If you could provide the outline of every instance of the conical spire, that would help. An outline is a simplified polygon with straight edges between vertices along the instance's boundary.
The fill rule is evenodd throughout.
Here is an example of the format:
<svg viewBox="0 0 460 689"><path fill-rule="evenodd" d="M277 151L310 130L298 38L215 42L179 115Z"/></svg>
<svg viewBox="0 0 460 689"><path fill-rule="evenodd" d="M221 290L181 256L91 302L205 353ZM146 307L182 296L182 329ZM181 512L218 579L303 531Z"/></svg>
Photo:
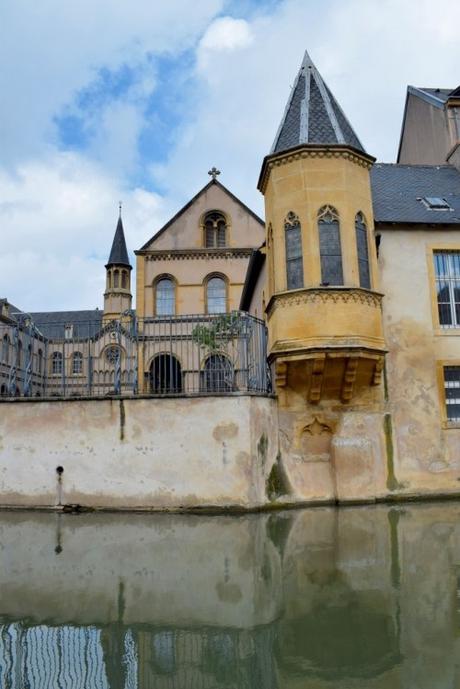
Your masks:
<svg viewBox="0 0 460 689"><path fill-rule="evenodd" d="M271 153L279 153L303 144L328 145L348 145L365 153L364 149L348 120L306 51L289 98L282 121L276 136Z"/></svg>
<svg viewBox="0 0 460 689"><path fill-rule="evenodd" d="M117 225L111 250L107 265L126 265L130 267L130 265L126 243L121 215L121 205L120 208L120 212Z"/></svg>

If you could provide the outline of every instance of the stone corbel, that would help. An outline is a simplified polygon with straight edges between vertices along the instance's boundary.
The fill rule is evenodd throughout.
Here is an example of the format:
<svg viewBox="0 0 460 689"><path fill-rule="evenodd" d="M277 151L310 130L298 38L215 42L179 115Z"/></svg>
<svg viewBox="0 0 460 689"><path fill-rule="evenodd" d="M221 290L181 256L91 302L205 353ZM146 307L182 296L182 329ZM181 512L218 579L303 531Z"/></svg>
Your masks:
<svg viewBox="0 0 460 689"><path fill-rule="evenodd" d="M276 387L277 389L286 387L287 383L287 376L288 366L286 361L278 360L275 365L275 375Z"/></svg>
<svg viewBox="0 0 460 689"><path fill-rule="evenodd" d="M347 360L346 364L345 371L342 383L341 395L341 399L343 403L347 403L351 400L353 393L354 386L356 379L359 361L359 357L355 356L350 356Z"/></svg>
<svg viewBox="0 0 460 689"><path fill-rule="evenodd" d="M384 358L382 355L377 361L374 369L372 381L372 385L376 386L380 384L381 382L384 365Z"/></svg>
<svg viewBox="0 0 460 689"><path fill-rule="evenodd" d="M321 393L326 357L323 355L314 359L313 364L310 388L309 393L309 402L313 404L318 404L321 398Z"/></svg>

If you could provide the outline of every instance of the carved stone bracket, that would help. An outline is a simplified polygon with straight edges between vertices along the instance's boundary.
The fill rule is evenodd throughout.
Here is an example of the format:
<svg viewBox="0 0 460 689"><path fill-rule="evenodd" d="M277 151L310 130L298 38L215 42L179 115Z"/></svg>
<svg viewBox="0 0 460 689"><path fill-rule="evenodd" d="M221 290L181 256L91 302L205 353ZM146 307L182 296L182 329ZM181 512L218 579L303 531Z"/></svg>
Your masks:
<svg viewBox="0 0 460 689"><path fill-rule="evenodd" d="M321 391L324 371L326 359L325 355L315 359L313 363L311 382L309 393L309 402L313 404L319 403L321 396Z"/></svg>
<svg viewBox="0 0 460 689"><path fill-rule="evenodd" d="M376 386L380 384L381 383L382 375L384 367L384 357L380 357L377 361L374 370L372 381L372 385Z"/></svg>
<svg viewBox="0 0 460 689"><path fill-rule="evenodd" d="M277 361L275 367L275 380L277 389L286 387L287 383L287 376L288 366L287 362L283 361Z"/></svg>
<svg viewBox="0 0 460 689"><path fill-rule="evenodd" d="M342 402L346 403L350 401L353 395L353 390L356 379L359 361L359 357L349 357L346 363L344 376L342 381L341 398Z"/></svg>

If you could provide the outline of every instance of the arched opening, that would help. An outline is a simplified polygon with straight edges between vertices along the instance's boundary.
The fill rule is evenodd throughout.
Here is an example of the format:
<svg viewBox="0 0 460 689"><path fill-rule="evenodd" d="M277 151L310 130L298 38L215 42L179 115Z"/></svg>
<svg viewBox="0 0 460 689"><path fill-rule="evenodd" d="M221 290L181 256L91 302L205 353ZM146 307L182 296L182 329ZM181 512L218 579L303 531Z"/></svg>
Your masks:
<svg viewBox="0 0 460 689"><path fill-rule="evenodd" d="M289 212L285 221L285 237L287 288L288 290L301 288L304 286L302 245L301 228L300 222L298 217L294 212Z"/></svg>
<svg viewBox="0 0 460 689"><path fill-rule="evenodd" d="M219 248L227 246L227 224L226 219L223 213L219 211L212 211L207 213L204 219L204 235L205 247L210 248Z"/></svg>
<svg viewBox="0 0 460 689"><path fill-rule="evenodd" d="M157 282L155 286L155 312L157 316L166 316L175 315L175 284L173 279L169 277L162 277Z"/></svg>
<svg viewBox="0 0 460 689"><path fill-rule="evenodd" d="M123 270L121 274L121 286L123 289L127 289L128 285L128 280L127 271Z"/></svg>
<svg viewBox="0 0 460 689"><path fill-rule="evenodd" d="M149 387L151 395L152 394L181 393L183 388L182 375L182 371L181 366L177 358L169 354L159 354L152 360L149 371Z"/></svg>
<svg viewBox="0 0 460 689"><path fill-rule="evenodd" d="M339 217L336 209L331 206L323 206L318 213L318 221L319 243L321 266L321 284L324 286L340 286L344 284L343 273L341 243L340 234Z"/></svg>
<svg viewBox="0 0 460 689"><path fill-rule="evenodd" d="M227 312L227 288L225 278L218 276L213 276L208 279L206 283L206 309L208 314L218 314Z"/></svg>
<svg viewBox="0 0 460 689"><path fill-rule="evenodd" d="M113 274L113 278L114 282L113 281L114 287L114 288L118 288L119 286L119 271L117 270L115 270Z"/></svg>
<svg viewBox="0 0 460 689"><path fill-rule="evenodd" d="M232 363L225 355L219 354L213 354L208 357L205 362L203 371L201 373L201 387L204 392L229 392L235 389L234 381L235 379L234 369Z"/></svg>
<svg viewBox="0 0 460 689"><path fill-rule="evenodd" d="M356 216L355 221L355 227L359 276L359 283L361 287L369 289L371 288L370 279L369 260L368 241L366 222L363 213L359 212Z"/></svg>

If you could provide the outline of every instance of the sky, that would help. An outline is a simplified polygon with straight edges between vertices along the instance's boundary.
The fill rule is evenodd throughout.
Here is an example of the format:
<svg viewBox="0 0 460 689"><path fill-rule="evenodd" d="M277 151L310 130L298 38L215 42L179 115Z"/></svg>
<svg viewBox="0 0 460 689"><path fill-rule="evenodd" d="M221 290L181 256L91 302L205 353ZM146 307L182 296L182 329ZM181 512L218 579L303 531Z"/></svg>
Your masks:
<svg viewBox="0 0 460 689"><path fill-rule="evenodd" d="M258 214L263 215L263 199L256 187L262 159L269 151L306 48L370 154L385 162L395 162L407 85L453 88L460 84L460 51L458 46L459 0L309 0L80 0L71 3L60 0L0 0L0 91L3 97L0 112L0 296L26 311L102 308L107 260L117 220L119 200L123 202L123 220L130 253L143 244L209 180L207 172L215 164L221 171L220 181Z"/></svg>

